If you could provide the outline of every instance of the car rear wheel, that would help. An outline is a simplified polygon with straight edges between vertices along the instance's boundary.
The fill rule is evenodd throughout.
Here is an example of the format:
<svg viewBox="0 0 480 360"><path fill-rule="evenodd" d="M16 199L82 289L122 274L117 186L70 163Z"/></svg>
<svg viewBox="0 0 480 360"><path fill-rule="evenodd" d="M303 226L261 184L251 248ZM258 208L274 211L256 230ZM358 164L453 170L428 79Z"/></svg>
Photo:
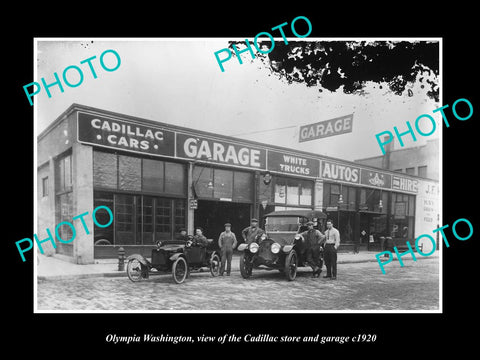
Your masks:
<svg viewBox="0 0 480 360"><path fill-rule="evenodd" d="M218 254L213 254L210 260L210 269L211 275L215 277L219 275L220 267L220 258Z"/></svg>
<svg viewBox="0 0 480 360"><path fill-rule="evenodd" d="M291 250L291 251L287 256L285 262L285 269L284 271L287 278L287 280L292 281L295 279L297 271L297 255L295 250Z"/></svg>
<svg viewBox="0 0 480 360"><path fill-rule="evenodd" d="M146 270L139 260L137 259L130 259L127 264L127 275L129 279L133 282L137 282L140 281L145 278L144 273Z"/></svg>
<svg viewBox="0 0 480 360"><path fill-rule="evenodd" d="M175 282L175 283L179 284L184 282L187 277L188 273L188 266L186 260L182 257L178 257L174 262L172 266L172 275Z"/></svg>
<svg viewBox="0 0 480 360"><path fill-rule="evenodd" d="M249 260L246 255L244 255L240 257L240 270L241 276L245 279L249 278L252 274L252 266L249 261Z"/></svg>

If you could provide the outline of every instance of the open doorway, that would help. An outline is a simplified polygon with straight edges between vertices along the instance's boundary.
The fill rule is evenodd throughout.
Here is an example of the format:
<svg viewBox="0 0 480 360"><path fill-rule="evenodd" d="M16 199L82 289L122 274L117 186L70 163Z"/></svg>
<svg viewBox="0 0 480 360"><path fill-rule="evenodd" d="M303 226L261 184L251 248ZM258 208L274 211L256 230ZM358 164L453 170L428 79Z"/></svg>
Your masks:
<svg viewBox="0 0 480 360"><path fill-rule="evenodd" d="M229 222L232 226L231 231L234 232L239 243L243 242L241 231L246 227L250 225L251 209L251 204L228 202L204 200L198 200L198 207L195 211L194 222L194 226L201 226L204 230L204 234L207 238L212 239L216 243L221 232L224 231L224 223Z"/></svg>

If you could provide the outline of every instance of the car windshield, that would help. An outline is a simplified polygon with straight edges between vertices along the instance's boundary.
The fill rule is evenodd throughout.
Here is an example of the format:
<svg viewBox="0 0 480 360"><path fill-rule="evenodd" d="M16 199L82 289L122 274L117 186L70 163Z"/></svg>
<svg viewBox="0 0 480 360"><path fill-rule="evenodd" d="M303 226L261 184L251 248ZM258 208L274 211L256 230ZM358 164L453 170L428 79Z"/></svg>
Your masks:
<svg viewBox="0 0 480 360"><path fill-rule="evenodd" d="M267 217L266 219L265 230L268 232L279 232L284 231L293 232L297 232L299 225L299 217Z"/></svg>

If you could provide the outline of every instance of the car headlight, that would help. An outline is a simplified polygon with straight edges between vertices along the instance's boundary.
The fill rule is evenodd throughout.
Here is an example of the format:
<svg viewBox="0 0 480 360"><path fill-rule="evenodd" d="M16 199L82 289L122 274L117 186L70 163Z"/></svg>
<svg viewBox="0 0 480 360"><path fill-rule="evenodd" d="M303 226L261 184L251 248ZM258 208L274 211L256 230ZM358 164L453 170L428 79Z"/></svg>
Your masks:
<svg viewBox="0 0 480 360"><path fill-rule="evenodd" d="M271 252L275 254L276 254L280 251L281 247L280 244L277 243L273 243L271 246Z"/></svg>
<svg viewBox="0 0 480 360"><path fill-rule="evenodd" d="M263 240L267 239L267 235L266 234L262 234L261 237L262 242Z"/></svg>
<svg viewBox="0 0 480 360"><path fill-rule="evenodd" d="M259 245L256 243L251 243L249 246L249 251L252 253L256 253L258 251Z"/></svg>
<svg viewBox="0 0 480 360"><path fill-rule="evenodd" d="M301 236L299 235L295 235L295 240L300 240L301 238Z"/></svg>

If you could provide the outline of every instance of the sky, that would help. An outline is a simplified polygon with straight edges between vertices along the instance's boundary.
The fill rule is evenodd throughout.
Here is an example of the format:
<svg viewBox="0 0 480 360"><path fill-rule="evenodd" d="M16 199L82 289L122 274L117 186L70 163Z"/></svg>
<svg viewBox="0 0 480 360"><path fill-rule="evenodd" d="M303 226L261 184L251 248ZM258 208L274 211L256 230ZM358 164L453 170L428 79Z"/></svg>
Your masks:
<svg viewBox="0 0 480 360"><path fill-rule="evenodd" d="M243 65L234 57L224 63L225 71L221 71L213 52L227 47L230 40L245 40L228 38L165 39L77 39L37 39L36 82L44 77L47 84L54 81L54 71L61 77L66 66L75 65L83 69L84 81L77 87L64 86L63 94L57 86L50 87L51 99L43 89L34 97L37 135L74 103L175 125L309 152L348 160L383 155L374 135L385 130L393 131L393 125L401 131L407 130L406 121L410 121L413 126L417 117L423 114L431 114L437 121L437 130L429 137L417 136L416 143L409 137L403 138L406 147L418 146L441 135L442 123L439 113L433 114L433 110L441 106L441 96L439 104L427 97L417 83L411 88L415 96L395 95L385 86L381 90L377 84L367 84L365 95L343 94L342 89L332 92L298 83L289 84L271 73L258 58L252 61L248 52L242 55ZM352 132L335 136L300 143L298 130L300 126L354 113ZM109 49L115 50L121 58L121 63L117 70L110 72L103 70L99 62L100 54ZM97 74L95 80L87 65L79 62L96 55L92 63ZM106 66L115 67L115 57L110 53L104 57ZM75 71L70 70L67 77L72 84L80 80ZM431 125L425 122L419 126L427 133ZM400 149L397 141L394 148ZM308 41L325 39L307 39Z"/></svg>

